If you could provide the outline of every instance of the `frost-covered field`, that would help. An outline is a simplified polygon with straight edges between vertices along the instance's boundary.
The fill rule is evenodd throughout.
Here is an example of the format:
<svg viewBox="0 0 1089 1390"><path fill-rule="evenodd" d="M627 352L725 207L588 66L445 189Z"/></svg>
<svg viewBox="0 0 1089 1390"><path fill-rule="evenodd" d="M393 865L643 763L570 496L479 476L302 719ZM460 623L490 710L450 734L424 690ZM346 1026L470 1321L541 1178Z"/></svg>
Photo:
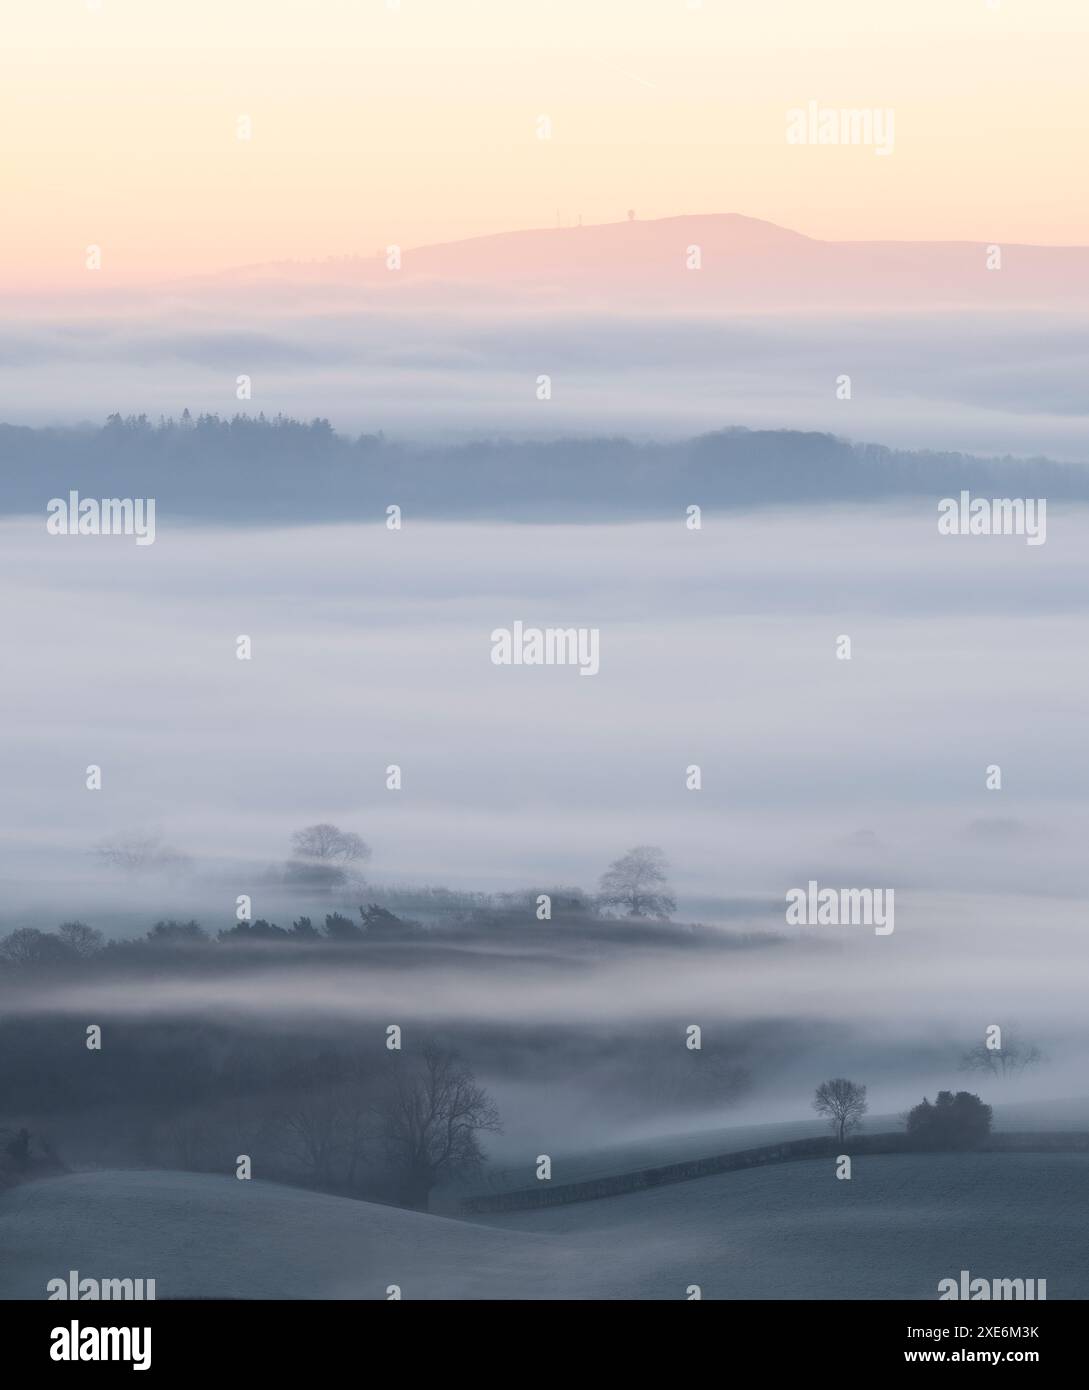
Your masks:
<svg viewBox="0 0 1089 1390"><path fill-rule="evenodd" d="M685 1298L689 1285L700 1284L704 1298L936 1299L939 1280L969 1269L974 1277L1046 1279L1049 1300L1089 1297L1089 1259L1084 1213L1089 1190L1089 1155L965 1155L880 1156L856 1161L851 1181L838 1181L825 1161L800 1162L701 1179L638 1194L470 1222L416 1213L253 1181L179 1173L138 1171L87 1173L34 1183L0 1194L0 1296L42 1299L47 1281L77 1268L82 1276L156 1278L158 1297L318 1298L385 1299L388 1285L399 1284L404 1298Z"/></svg>
<svg viewBox="0 0 1089 1390"><path fill-rule="evenodd" d="M547 1296L577 1264L577 1256L549 1237L501 1230L257 1181L176 1172L110 1171L80 1174L29 1184L0 1195L0 1294L7 1298L44 1298L47 1281L77 1268L82 1276L155 1278L157 1298L386 1298L389 1284L401 1284L406 1298Z"/></svg>
<svg viewBox="0 0 1089 1390"><path fill-rule="evenodd" d="M1089 1156L963 1154L858 1158L850 1181L837 1181L829 1161L796 1162L691 1181L629 1196L492 1219L522 1231L584 1241L588 1250L627 1251L626 1298L684 1297L687 1284L700 1283L704 1298L936 1299L938 1281L965 1268L983 1277L1045 1278L1050 1299L1089 1297L1089 1257L1083 1212L1089 1193Z"/></svg>

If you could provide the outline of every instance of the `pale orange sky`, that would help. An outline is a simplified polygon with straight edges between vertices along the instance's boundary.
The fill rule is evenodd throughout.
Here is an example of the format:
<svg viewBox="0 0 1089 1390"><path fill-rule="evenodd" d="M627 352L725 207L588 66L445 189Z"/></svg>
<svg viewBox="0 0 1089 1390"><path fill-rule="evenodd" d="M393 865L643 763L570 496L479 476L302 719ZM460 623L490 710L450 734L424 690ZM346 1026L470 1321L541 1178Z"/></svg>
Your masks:
<svg viewBox="0 0 1089 1390"><path fill-rule="evenodd" d="M4 7L0 21L0 279L4 285L68 285L86 278L85 247L101 245L104 283L184 275L242 263L363 253L521 227L618 220L633 206L641 218L733 210L825 237L1089 243L1089 200L1084 195L1088 108L1089 6L1081 0L778 0L400 0L100 0L37 0ZM786 142L786 111L814 99L825 106L893 108L896 149L887 159L860 147L800 147ZM236 138L238 117L252 120L252 140ZM552 139L537 139L538 117L551 118Z"/></svg>

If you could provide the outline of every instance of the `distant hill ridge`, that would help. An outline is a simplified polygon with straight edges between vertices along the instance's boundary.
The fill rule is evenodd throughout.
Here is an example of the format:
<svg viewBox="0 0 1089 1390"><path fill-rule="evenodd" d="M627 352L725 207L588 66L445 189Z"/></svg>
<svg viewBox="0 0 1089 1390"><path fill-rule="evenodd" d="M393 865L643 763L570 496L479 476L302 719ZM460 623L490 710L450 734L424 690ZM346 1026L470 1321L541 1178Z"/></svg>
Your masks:
<svg viewBox="0 0 1089 1390"><path fill-rule="evenodd" d="M639 443L620 436L517 441L494 439L447 445L399 444L380 435L339 436L327 422L209 417L154 426L145 418L113 416L105 428L37 429L0 424L0 511L44 516L47 501L76 489L84 496L156 497L160 515L244 524L374 518L392 500L419 516L548 521L598 519L606 521L673 516L693 502L708 510L879 501L918 496L936 501L964 490L988 496L1044 496L1053 501L1089 501L1089 468L1042 459L982 458L956 453L912 452L859 443L816 432L728 429L679 441Z"/></svg>
<svg viewBox="0 0 1089 1390"><path fill-rule="evenodd" d="M1003 244L991 236L974 241L832 241L811 237L768 221L735 213L710 213L567 227L517 230L416 247L392 244L369 255L239 266L198 283L328 285L337 284L411 295L424 286L548 294L549 301L602 302L618 307L635 302L657 302L674 310L796 308L1041 306L1064 310L1089 301L1089 248Z"/></svg>

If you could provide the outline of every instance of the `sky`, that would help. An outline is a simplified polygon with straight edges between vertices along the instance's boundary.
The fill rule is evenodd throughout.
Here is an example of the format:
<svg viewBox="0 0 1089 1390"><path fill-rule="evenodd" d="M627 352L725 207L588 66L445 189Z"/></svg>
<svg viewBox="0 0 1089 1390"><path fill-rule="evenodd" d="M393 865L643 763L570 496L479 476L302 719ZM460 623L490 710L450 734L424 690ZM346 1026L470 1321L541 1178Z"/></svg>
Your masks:
<svg viewBox="0 0 1089 1390"><path fill-rule="evenodd" d="M735 211L834 239L977 239L1062 244L1089 244L1089 203L1070 194L1084 154L1089 10L1077 0L914 0L911 5L786 0L762 5L720 0L274 0L42 0L4 7L0 23L0 289L87 285L86 247L101 247L100 286L166 279L258 262L373 253L391 243L411 246L512 229L685 213ZM896 148L886 159L860 146L799 146L786 140L787 112L812 100L825 107L894 111ZM551 122L549 139L537 137L541 116ZM239 139L240 117L250 121L250 139Z"/></svg>

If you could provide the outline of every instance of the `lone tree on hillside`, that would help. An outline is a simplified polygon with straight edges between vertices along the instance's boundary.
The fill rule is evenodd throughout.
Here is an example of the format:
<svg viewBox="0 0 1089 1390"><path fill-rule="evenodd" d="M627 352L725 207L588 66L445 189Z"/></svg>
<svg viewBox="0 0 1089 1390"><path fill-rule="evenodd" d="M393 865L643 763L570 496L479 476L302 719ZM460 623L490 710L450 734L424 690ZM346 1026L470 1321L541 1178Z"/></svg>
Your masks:
<svg viewBox="0 0 1089 1390"><path fill-rule="evenodd" d="M320 823L295 832L292 838L292 853L296 858L309 861L342 866L355 862L369 860L372 851L358 834L343 831L330 823Z"/></svg>
<svg viewBox="0 0 1089 1390"><path fill-rule="evenodd" d="M955 1094L943 1091L938 1093L935 1104L931 1105L926 1098L909 1112L907 1119L907 1134L922 1148L945 1149L963 1149L975 1147L983 1141L990 1132L992 1116L991 1107L982 1103L978 1096L962 1091Z"/></svg>
<svg viewBox="0 0 1089 1390"><path fill-rule="evenodd" d="M998 1080L1011 1080L1022 1074L1029 1068L1040 1064L1045 1061L1044 1055L1039 1047L1024 1040L1011 1028L1005 1028L1002 1033L996 1033L994 1039L981 1043L962 1054L959 1070L986 1073Z"/></svg>
<svg viewBox="0 0 1089 1390"><path fill-rule="evenodd" d="M813 1107L820 1114L827 1117L841 1145L847 1136L861 1127L862 1117L867 1111L866 1087L845 1078L836 1078L822 1083L816 1088Z"/></svg>
<svg viewBox="0 0 1089 1390"><path fill-rule="evenodd" d="M599 900L604 907L618 910L630 918L668 919L676 910L676 902L668 890L667 872L668 862L662 850L653 846L636 846L612 863L601 877Z"/></svg>
<svg viewBox="0 0 1089 1390"><path fill-rule="evenodd" d="M297 888L315 891L328 891L345 887L348 881L348 871L351 866L364 863L371 857L371 849L357 834L342 831L333 824L321 823L297 831L292 837L292 858L287 865L286 876L288 883Z"/></svg>
<svg viewBox="0 0 1089 1390"><path fill-rule="evenodd" d="M407 1206L426 1211L431 1190L447 1175L480 1167L485 1158L477 1135L500 1130L498 1112L491 1099L454 1052L429 1041L418 1064L405 1057L405 1068L390 1085L376 1107L387 1156L399 1174L401 1201Z"/></svg>

